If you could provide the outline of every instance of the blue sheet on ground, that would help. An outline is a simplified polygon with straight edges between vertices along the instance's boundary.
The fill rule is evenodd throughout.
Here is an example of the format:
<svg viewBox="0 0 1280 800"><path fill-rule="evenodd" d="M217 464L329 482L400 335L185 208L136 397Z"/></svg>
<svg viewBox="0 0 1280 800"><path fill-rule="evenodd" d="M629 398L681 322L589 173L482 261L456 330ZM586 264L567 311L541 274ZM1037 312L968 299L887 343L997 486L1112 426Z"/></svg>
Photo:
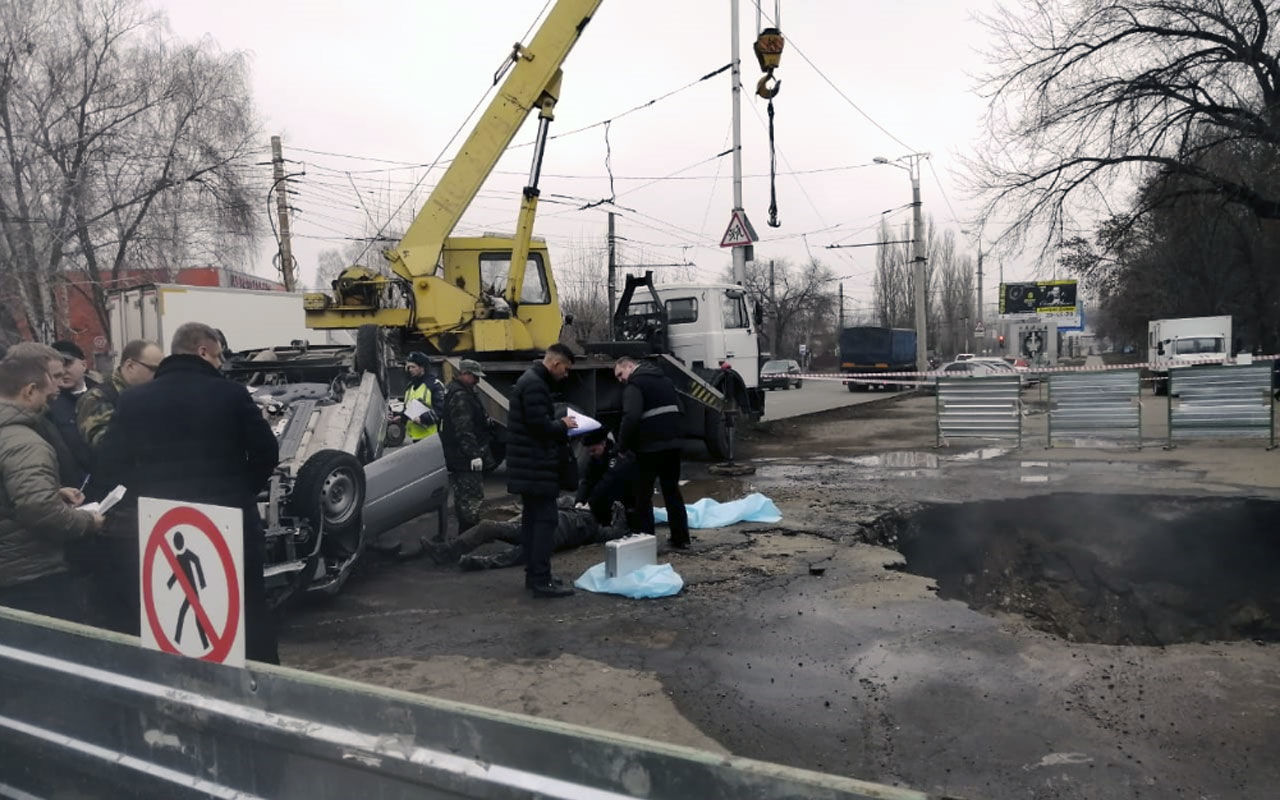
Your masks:
<svg viewBox="0 0 1280 800"><path fill-rule="evenodd" d="M636 599L653 598L672 596L680 592L683 586L683 580L674 570L670 564L652 564L637 569L630 573L612 578L607 577L606 563L602 562L585 571L574 583L577 588L592 592L617 594Z"/></svg>
<svg viewBox="0 0 1280 800"><path fill-rule="evenodd" d="M723 527L741 522L753 522L772 523L781 521L782 515L772 500L759 493L753 493L745 497L724 503L720 503L710 498L704 498L691 505L686 505L690 528L701 529ZM668 522L666 508L654 508L655 522Z"/></svg>

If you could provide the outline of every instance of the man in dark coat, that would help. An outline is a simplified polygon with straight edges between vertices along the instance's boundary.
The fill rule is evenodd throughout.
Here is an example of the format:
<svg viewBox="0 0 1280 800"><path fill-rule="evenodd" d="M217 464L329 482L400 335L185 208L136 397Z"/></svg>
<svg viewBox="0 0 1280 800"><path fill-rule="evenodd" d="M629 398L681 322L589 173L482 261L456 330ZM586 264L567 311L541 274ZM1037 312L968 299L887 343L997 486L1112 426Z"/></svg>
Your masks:
<svg viewBox="0 0 1280 800"><path fill-rule="evenodd" d="M76 482L65 484L79 487L91 472L93 459L90 447L79 431L76 412L78 400L89 390L97 387L98 383L88 377L88 367L85 355L79 346L68 340L60 340L52 344L53 349L60 353L63 359L63 369L58 394L52 401L49 414L71 458L69 464L61 464L63 476Z"/></svg>
<svg viewBox="0 0 1280 800"><path fill-rule="evenodd" d="M161 362L153 380L122 393L101 447L102 461L114 482L125 485L135 502L133 520L116 530L109 564L103 565L113 574L126 576L115 581L117 596L103 599L120 604L131 592L132 600L121 621L132 615L130 632L137 634L138 560L135 499L142 496L239 508L243 513L245 638L247 659L278 664L276 636L266 603L264 579L264 532L255 501L278 463L278 444L269 426L244 387L226 379L220 371L222 348L216 330L199 322L180 325L173 338L170 355Z"/></svg>
<svg viewBox="0 0 1280 800"><path fill-rule="evenodd" d="M557 520L556 500L561 488L561 465L565 456L569 431L578 425L572 417L555 420L551 387L566 377L574 360L572 352L562 344L553 344L547 350L542 360L525 371L517 381L510 401L508 418L509 440L507 449L508 491L522 497L521 529L523 549L526 555L526 586L537 597L561 597L571 595L573 590L553 577L550 563Z"/></svg>
<svg viewBox="0 0 1280 800"><path fill-rule="evenodd" d="M670 530L670 546L686 550L690 543L686 509L679 486L681 468L682 418L675 386L655 364L624 357L615 363L615 377L625 385L623 396L623 417L619 432L619 445L622 450L636 454L636 474L635 489L636 527L640 532L653 534L655 527L652 503L654 479L658 480L666 506Z"/></svg>

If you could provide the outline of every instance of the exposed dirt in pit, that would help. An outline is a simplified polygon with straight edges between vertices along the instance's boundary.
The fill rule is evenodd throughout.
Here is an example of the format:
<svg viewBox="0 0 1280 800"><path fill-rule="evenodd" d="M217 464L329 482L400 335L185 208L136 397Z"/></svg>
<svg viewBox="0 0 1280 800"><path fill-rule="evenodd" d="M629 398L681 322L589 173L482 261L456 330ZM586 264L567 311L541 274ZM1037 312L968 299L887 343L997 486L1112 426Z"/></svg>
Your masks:
<svg viewBox="0 0 1280 800"><path fill-rule="evenodd" d="M978 611L1020 614L1036 627L1073 641L1109 644L1164 645L1186 642L1249 640L1280 641L1280 503L1264 500L1058 494L1025 499L930 506L909 516L886 520L866 531L879 543L895 548L906 558L905 571L937 579L940 597L962 600Z"/></svg>

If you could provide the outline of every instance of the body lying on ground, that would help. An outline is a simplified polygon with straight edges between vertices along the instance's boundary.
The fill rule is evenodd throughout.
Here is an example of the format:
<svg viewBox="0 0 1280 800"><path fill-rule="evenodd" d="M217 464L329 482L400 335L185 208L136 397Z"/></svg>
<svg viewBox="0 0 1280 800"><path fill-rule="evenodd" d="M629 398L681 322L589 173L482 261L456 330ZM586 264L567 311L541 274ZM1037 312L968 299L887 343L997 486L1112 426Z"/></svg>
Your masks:
<svg viewBox="0 0 1280 800"><path fill-rule="evenodd" d="M467 570L473 570L510 567L523 564L525 555L522 546L520 516L507 521L484 520L455 538L444 543L422 540L423 554L442 565L457 565ZM611 525L600 525L589 508L573 507L573 497L563 496L558 500L558 516L553 545L555 551L560 552L585 545L602 543L628 535L625 514L621 503L614 504ZM509 546L492 553L477 555L472 551L494 542L503 542Z"/></svg>

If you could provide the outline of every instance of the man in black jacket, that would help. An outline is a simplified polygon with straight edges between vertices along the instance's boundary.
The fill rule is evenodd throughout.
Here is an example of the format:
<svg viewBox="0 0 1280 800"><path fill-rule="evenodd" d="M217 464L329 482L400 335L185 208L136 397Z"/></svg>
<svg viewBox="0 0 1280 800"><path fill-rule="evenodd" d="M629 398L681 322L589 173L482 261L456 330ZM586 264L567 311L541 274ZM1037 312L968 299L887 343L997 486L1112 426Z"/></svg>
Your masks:
<svg viewBox="0 0 1280 800"><path fill-rule="evenodd" d="M630 485L634 477L634 459L619 453L612 437L606 429L601 428L581 437L586 454L585 462L580 470L581 475L575 501L578 506L589 508L599 525L610 524L613 503L623 503L630 514L634 502Z"/></svg>
<svg viewBox="0 0 1280 800"><path fill-rule="evenodd" d="M635 527L641 532L653 534L655 528L652 501L654 479L659 481L668 515L670 546L685 550L690 544L686 510L679 486L681 467L680 452L682 445L682 417L674 384L654 364L624 357L615 362L614 375L625 386L623 394L623 416L619 433L619 447L636 455L635 507L636 515Z"/></svg>
<svg viewBox="0 0 1280 800"><path fill-rule="evenodd" d="M517 381L510 401L508 418L509 440L507 449L508 491L522 498L521 531L523 548L526 556L526 586L537 597L561 597L571 595L573 590L553 577L550 563L557 520L556 500L561 488L560 466L565 456L569 431L578 425L572 417L555 420L551 384L565 379L574 360L572 352L562 344L553 344L547 350L542 360L525 371Z"/></svg>
<svg viewBox="0 0 1280 800"><path fill-rule="evenodd" d="M257 508L257 498L278 463L278 444L269 426L243 386L226 379L220 371L222 348L216 330L202 323L186 323L175 331L169 356L160 363L153 380L121 394L116 411L101 446L100 455L114 482L127 486L130 498L149 497L239 508L243 513L245 657L254 660L278 664L276 635L266 603L264 580L264 532ZM121 513L110 542L110 562L99 565L111 574L117 591L103 602L131 602L121 620L132 624L128 632L137 634L138 560L135 504L133 515Z"/></svg>
<svg viewBox="0 0 1280 800"><path fill-rule="evenodd" d="M68 340L60 340L50 345L63 357L63 369L58 394L52 401L49 414L71 458L70 464L61 464L64 479L75 479L75 483L65 484L78 487L91 472L93 459L90 447L79 431L76 413L77 402L87 391L99 385L87 376L88 366L84 353L78 345Z"/></svg>

